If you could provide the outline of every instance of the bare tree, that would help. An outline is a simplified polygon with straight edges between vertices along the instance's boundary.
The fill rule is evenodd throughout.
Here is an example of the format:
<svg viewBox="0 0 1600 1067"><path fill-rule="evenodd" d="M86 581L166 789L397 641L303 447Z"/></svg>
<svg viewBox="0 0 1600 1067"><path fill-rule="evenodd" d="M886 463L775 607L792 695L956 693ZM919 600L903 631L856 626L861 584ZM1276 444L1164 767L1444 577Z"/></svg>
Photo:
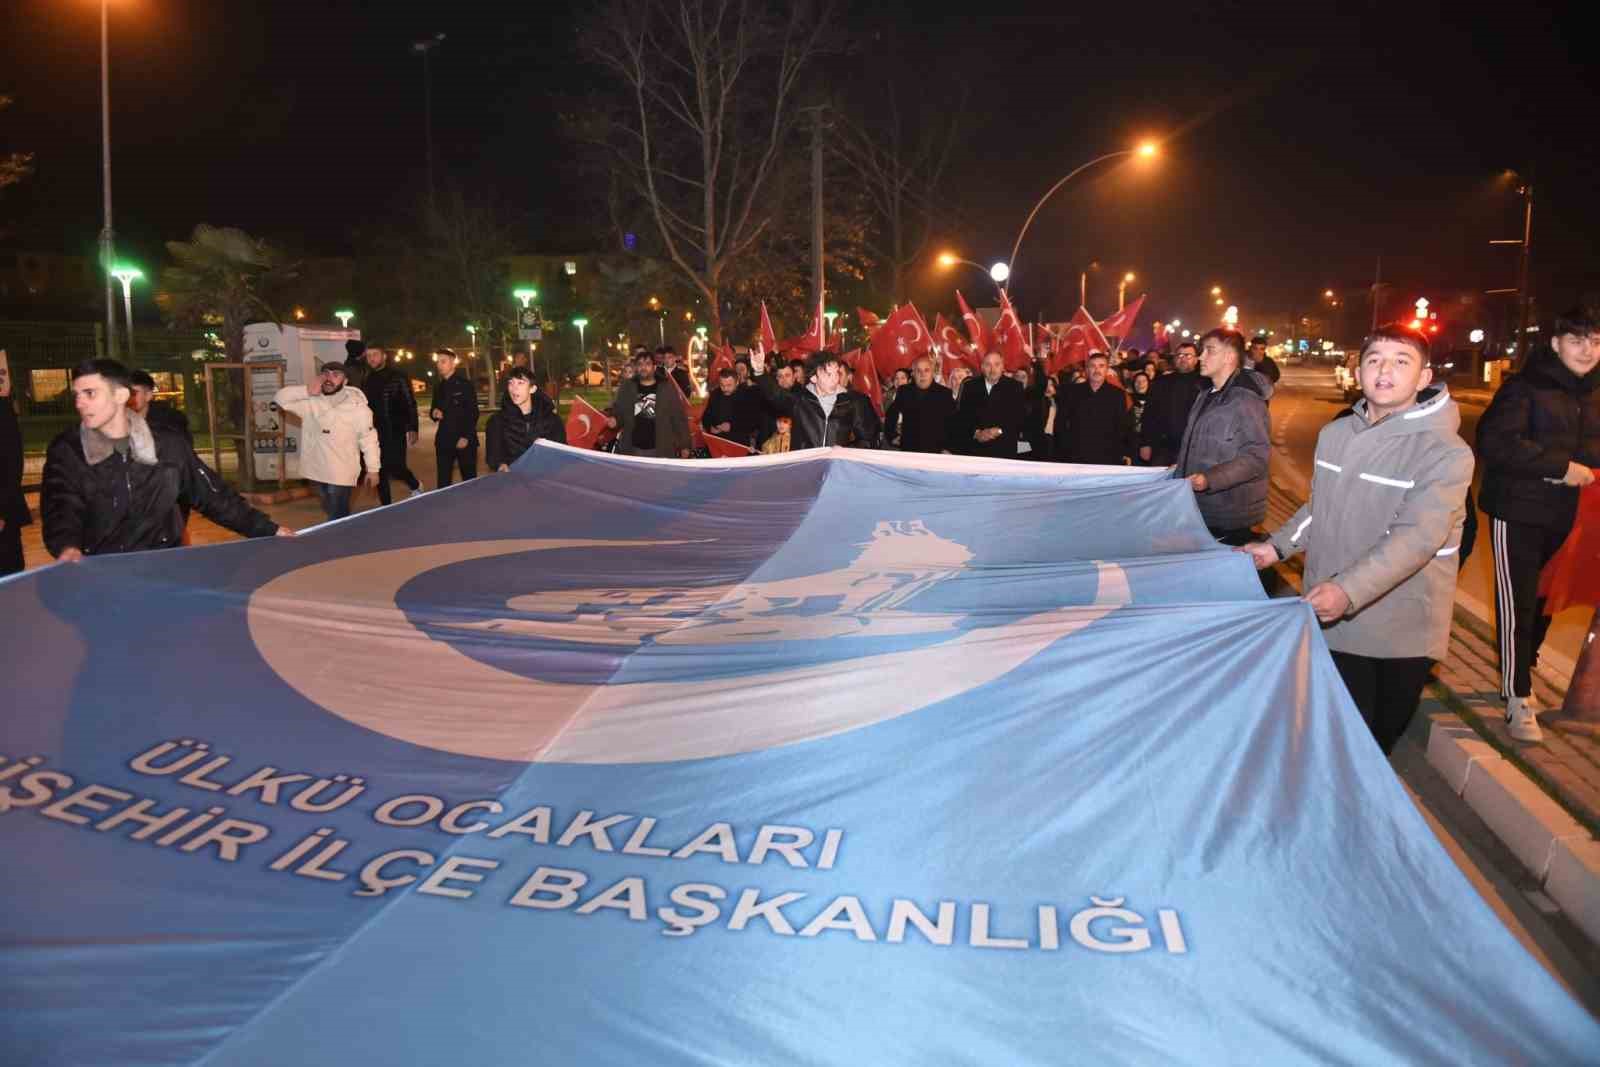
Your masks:
<svg viewBox="0 0 1600 1067"><path fill-rule="evenodd" d="M895 304L906 300L906 270L925 253L934 233L940 186L960 130L965 101L965 87L958 102L948 108L925 100L903 109L894 76L890 77L871 101L863 102L864 119L841 116L834 148L851 167L870 199L876 220L867 247L889 275L890 295Z"/></svg>
<svg viewBox="0 0 1600 1067"><path fill-rule="evenodd" d="M822 0L800 0L781 6L754 0L612 0L598 8L582 39L586 54L619 81L627 96L604 124L604 139L648 208L667 258L707 301L715 334L722 333L720 291L731 268L750 252L774 216L765 196L772 174L791 144L795 106L803 72L819 51L828 16Z"/></svg>

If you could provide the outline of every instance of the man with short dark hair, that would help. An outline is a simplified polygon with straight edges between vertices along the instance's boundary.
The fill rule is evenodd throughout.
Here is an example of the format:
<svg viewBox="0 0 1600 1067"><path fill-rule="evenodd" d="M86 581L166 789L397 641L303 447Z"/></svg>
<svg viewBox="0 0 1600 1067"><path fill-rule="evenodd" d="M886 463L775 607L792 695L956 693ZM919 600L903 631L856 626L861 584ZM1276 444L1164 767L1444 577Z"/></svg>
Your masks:
<svg viewBox="0 0 1600 1067"><path fill-rule="evenodd" d="M861 394L847 391L844 385L844 365L838 353L819 349L806 360L807 385L795 392L786 392L779 387L774 376L765 374L765 354L759 351L752 353L751 362L757 385L766 399L781 415L792 420L791 445L792 450L847 445L853 442L870 442L876 430L868 399Z"/></svg>
<svg viewBox="0 0 1600 1067"><path fill-rule="evenodd" d="M754 447L759 425L761 398L752 390L739 388L735 371L724 366L719 372L715 388L711 392L701 416L701 424L704 431L734 442Z"/></svg>
<svg viewBox="0 0 1600 1067"><path fill-rule="evenodd" d="M475 478L477 463L479 407L475 387L469 375L460 370L460 361L452 349L442 348L434 354L439 379L434 390L430 407L430 419L436 424L435 447L438 489L451 484L454 471L458 465L463 481Z"/></svg>
<svg viewBox="0 0 1600 1067"><path fill-rule="evenodd" d="M1004 360L1000 353L991 351L981 361L982 376L966 384L959 395L953 451L961 451L971 455L1010 459L1018 457L1017 443L1026 417L1026 397L1024 388L1004 372Z"/></svg>
<svg viewBox="0 0 1600 1067"><path fill-rule="evenodd" d="M618 430L618 454L653 456L671 458L689 458L691 437L682 395L677 387L658 372L654 355L647 352L639 356L635 362L636 376L621 382L607 418L607 425Z"/></svg>
<svg viewBox="0 0 1600 1067"><path fill-rule="evenodd" d="M1186 340L1179 344L1174 355L1175 371L1156 377L1151 384L1141 424L1139 455L1141 460L1155 466L1170 466L1176 458L1194 401L1209 385L1198 372L1198 351L1194 342Z"/></svg>
<svg viewBox="0 0 1600 1067"><path fill-rule="evenodd" d="M1480 420L1476 441L1484 472L1478 504L1491 518L1496 581L1496 623L1499 636L1500 686L1510 736L1528 742L1543 740L1536 716L1544 710L1532 696L1531 671L1551 622L1536 591L1540 572L1563 543L1575 522L1580 490L1594 482L1600 457L1600 315L1578 307L1556 318L1549 343L1534 349L1521 371L1505 380Z"/></svg>
<svg viewBox="0 0 1600 1067"><path fill-rule="evenodd" d="M196 456L182 436L152 427L127 405L131 388L129 371L116 360L97 359L81 363L73 370L72 391L80 425L60 432L47 449L40 504L45 546L60 562L77 562L85 556L179 547L190 506L224 527L247 537L292 536L294 531L278 525L248 504Z"/></svg>
<svg viewBox="0 0 1600 1067"><path fill-rule="evenodd" d="M1318 434L1310 499L1266 541L1244 546L1262 570L1299 551L1305 550L1304 598L1324 625L1324 636L1343 680L1382 752L1391 753L1415 713L1432 664L1448 654L1466 492L1473 472L1473 452L1459 436L1460 412L1444 387L1431 388L1428 339L1418 331L1397 323L1381 327L1364 341L1358 366L1363 394L1350 415L1331 420Z"/></svg>
<svg viewBox="0 0 1600 1067"><path fill-rule="evenodd" d="M1055 428L1055 458L1067 462L1085 464L1126 465L1134 450L1133 424L1126 393L1106 380L1110 363L1105 353L1091 352L1085 362L1086 381L1068 386L1062 392Z"/></svg>
<svg viewBox="0 0 1600 1067"><path fill-rule="evenodd" d="M1239 546L1255 540L1252 527L1264 520L1266 512L1270 442L1267 402L1273 387L1255 372L1243 367L1245 340L1238 331L1223 327L1211 330L1200 338L1200 373L1210 386L1193 403L1172 476L1188 479L1207 529L1224 545Z"/></svg>
<svg viewBox="0 0 1600 1067"><path fill-rule="evenodd" d="M695 393L694 383L686 367L682 365L680 357L672 345L663 345L656 350L656 364L663 377L670 377L678 386L685 398L693 397ZM637 352L634 363L637 367ZM638 352L646 351L641 347Z"/></svg>
<svg viewBox="0 0 1600 1067"><path fill-rule="evenodd" d="M1259 334L1252 338L1244 362L1245 368L1252 370L1259 374L1270 384L1275 386L1281 378L1281 372L1277 364L1267 353L1268 342L1266 336Z"/></svg>
<svg viewBox="0 0 1600 1067"><path fill-rule="evenodd" d="M273 400L280 409L299 417L302 423L299 456L299 475L314 485L327 519L334 520L350 515L352 491L361 479L370 488L376 488L380 463L378 441L364 394L360 390L346 387L347 374L345 364L338 362L323 363L317 380L312 385L289 385L278 390Z"/></svg>
<svg viewBox="0 0 1600 1067"><path fill-rule="evenodd" d="M886 438L904 452L941 453L950 451L950 427L957 414L956 402L950 390L936 381L931 358L922 355L912 363L910 383L899 387L886 417Z"/></svg>
<svg viewBox="0 0 1600 1067"><path fill-rule="evenodd" d="M408 467L407 448L417 442L419 422L416 402L409 377L402 372L388 365L386 352L381 348L368 346L363 353L367 369L361 388L367 399L379 440L381 459L378 488L380 502L385 505L392 502L390 479L400 479L415 493L420 491L420 482Z"/></svg>
<svg viewBox="0 0 1600 1067"><path fill-rule="evenodd" d="M545 439L566 444L565 427L558 415L555 404L539 390L533 374L525 367L515 367L508 373L505 382L507 398L500 411L491 416L485 430L486 462L491 471L505 472L538 440Z"/></svg>
<svg viewBox="0 0 1600 1067"><path fill-rule="evenodd" d="M155 400L156 383L152 375L143 370L135 369L130 372L130 407L143 416L152 427L164 429L177 433L188 441L192 448L193 440L187 418L164 401Z"/></svg>

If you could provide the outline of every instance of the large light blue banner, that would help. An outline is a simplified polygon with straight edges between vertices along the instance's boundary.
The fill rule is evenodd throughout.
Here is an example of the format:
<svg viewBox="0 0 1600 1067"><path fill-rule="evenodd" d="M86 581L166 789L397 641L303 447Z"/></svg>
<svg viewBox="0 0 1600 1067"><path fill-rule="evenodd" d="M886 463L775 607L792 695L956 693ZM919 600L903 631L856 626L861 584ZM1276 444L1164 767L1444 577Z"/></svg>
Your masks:
<svg viewBox="0 0 1600 1067"><path fill-rule="evenodd" d="M513 470L285 539L88 560L0 583L5 699L0 751L0 1062L23 1064L714 1064L1582 1062L1600 1048L1600 1030L1484 907L1413 808L1351 706L1305 605L1264 600L1248 560L1209 541L1186 485L1150 473L823 452L717 463L617 459L541 444Z"/></svg>

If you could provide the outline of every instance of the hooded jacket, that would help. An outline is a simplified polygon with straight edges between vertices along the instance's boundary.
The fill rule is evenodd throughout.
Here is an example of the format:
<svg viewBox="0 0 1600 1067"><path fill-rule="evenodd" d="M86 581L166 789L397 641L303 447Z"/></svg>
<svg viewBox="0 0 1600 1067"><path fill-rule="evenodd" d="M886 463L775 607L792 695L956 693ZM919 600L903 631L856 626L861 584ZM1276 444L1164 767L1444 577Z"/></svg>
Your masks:
<svg viewBox="0 0 1600 1067"><path fill-rule="evenodd" d="M1284 559L1301 549L1306 552L1304 589L1332 580L1352 601L1347 615L1324 630L1331 650L1376 658L1447 657L1466 496L1473 472L1473 452L1459 436L1460 412L1445 387L1424 390L1411 408L1372 424L1366 420L1367 400L1358 401L1351 416L1334 419L1319 432L1310 501L1272 535L1273 545Z"/></svg>
<svg viewBox="0 0 1600 1067"><path fill-rule="evenodd" d="M1508 522L1564 530L1570 527L1576 514L1579 489L1561 483L1570 461L1600 468L1600 367L1579 378L1561 363L1553 350L1545 346L1534 353L1521 373L1507 378L1480 419L1476 438L1478 454L1484 466L1479 504L1486 513Z"/></svg>
<svg viewBox="0 0 1600 1067"><path fill-rule="evenodd" d="M1174 477L1188 477L1199 472L1206 475L1208 488L1194 497L1207 527L1213 530L1247 529L1266 519L1270 438L1267 402L1274 389L1259 373L1241 368L1216 392L1206 388L1193 402L1174 468Z"/></svg>
<svg viewBox="0 0 1600 1067"><path fill-rule="evenodd" d="M377 472L380 468L379 442L363 391L347 386L333 395L324 395L317 386L290 385L277 391L273 401L278 407L300 417L302 424L298 464L301 478L334 486L354 486L360 478L361 461L365 459L367 470Z"/></svg>
<svg viewBox="0 0 1600 1067"><path fill-rule="evenodd" d="M199 459L181 436L167 431L151 430L141 415L129 411L129 454L118 454L111 440L101 433L78 426L60 432L47 449L40 503L44 543L54 557L71 547L90 555L179 547L189 506L219 524L246 537L271 536L279 526L247 503Z"/></svg>
<svg viewBox="0 0 1600 1067"><path fill-rule="evenodd" d="M530 395L530 410L526 415L508 398L499 412L491 417L485 429L486 460L490 471L514 464L539 438L566 444L565 427L558 416L554 402L541 391L535 390Z"/></svg>

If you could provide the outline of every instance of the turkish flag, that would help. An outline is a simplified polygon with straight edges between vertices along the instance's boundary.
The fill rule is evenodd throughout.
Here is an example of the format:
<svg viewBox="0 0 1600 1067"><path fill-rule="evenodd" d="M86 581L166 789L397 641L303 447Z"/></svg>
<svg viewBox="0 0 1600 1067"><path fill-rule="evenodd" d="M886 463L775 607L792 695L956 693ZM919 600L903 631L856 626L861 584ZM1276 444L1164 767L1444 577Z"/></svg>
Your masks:
<svg viewBox="0 0 1600 1067"><path fill-rule="evenodd" d="M986 326L965 301L958 289L956 295L961 314L972 346L976 349L978 360L991 349L993 340Z"/></svg>
<svg viewBox="0 0 1600 1067"><path fill-rule="evenodd" d="M1122 339L1131 335L1135 322L1147 295L1142 294L1138 299L1107 319L1098 324L1103 336L1115 336Z"/></svg>
<svg viewBox="0 0 1600 1067"><path fill-rule="evenodd" d="M1084 308L1080 307L1064 331L1047 366L1051 374L1056 374L1068 367L1084 362L1092 351L1109 353L1110 346L1098 325Z"/></svg>
<svg viewBox="0 0 1600 1067"><path fill-rule="evenodd" d="M1155 347L1159 349L1165 348L1169 340L1169 331L1167 327L1164 323L1155 323L1153 326L1153 337Z"/></svg>
<svg viewBox="0 0 1600 1067"><path fill-rule="evenodd" d="M1538 595L1546 600L1544 608L1546 614L1556 614L1571 606L1600 606L1600 481L1583 488L1580 493L1576 519L1568 535L1558 551L1542 569L1537 589Z"/></svg>
<svg viewBox="0 0 1600 1067"><path fill-rule="evenodd" d="M925 321L914 305L908 302L895 310L873 334L869 346L878 379L890 377L895 371L909 367L915 359L928 354L931 350L931 340Z"/></svg>
<svg viewBox="0 0 1600 1067"><path fill-rule="evenodd" d="M617 432L607 427L607 416L596 409L580 396L574 396L565 427L567 442L570 446L583 449L594 449Z"/></svg>
<svg viewBox="0 0 1600 1067"><path fill-rule="evenodd" d="M716 388L716 383L722 369L735 371L735 354L732 346L725 343L711 348L714 354L707 371L707 386L708 390Z"/></svg>
<svg viewBox="0 0 1600 1067"><path fill-rule="evenodd" d="M785 354L793 358L803 358L816 351L823 350L827 345L826 328L822 305L819 301L810 329L804 335L781 342L781 346Z"/></svg>
<svg viewBox="0 0 1600 1067"><path fill-rule="evenodd" d="M692 404L683 392L682 388L671 375L665 375L666 381L671 384L685 410L691 436L691 448L697 450L705 446L701 422L701 418L705 405L704 401L698 404Z"/></svg>
<svg viewBox="0 0 1600 1067"><path fill-rule="evenodd" d="M881 321L879 317L874 313L858 306L857 312L859 321L864 330L870 330L880 325Z"/></svg>
<svg viewBox="0 0 1600 1067"><path fill-rule="evenodd" d="M962 365L972 370L975 375L981 371L981 362L976 351L962 336L955 326L947 322L941 314L936 315L935 340L942 348L944 356L940 370L942 375L946 377L955 366Z"/></svg>
<svg viewBox="0 0 1600 1067"><path fill-rule="evenodd" d="M870 400L880 419L884 416L883 394L880 377L875 366L875 359L870 352L865 353L860 349L853 349L841 358L851 367L855 374L854 391L864 393ZM888 329L887 323L883 329Z"/></svg>
<svg viewBox="0 0 1600 1067"><path fill-rule="evenodd" d="M737 458L753 454L754 450L748 446L711 433L703 433L704 445L713 458Z"/></svg>
<svg viewBox="0 0 1600 1067"><path fill-rule="evenodd" d="M779 355L778 343L764 300L761 304L760 323L760 342L763 353L774 358Z"/></svg>
<svg viewBox="0 0 1600 1067"><path fill-rule="evenodd" d="M1032 355L1024 327L1021 323L1005 291L1000 291L1001 313L993 332L994 348L1003 356L1005 371L1026 370L1031 365Z"/></svg>

